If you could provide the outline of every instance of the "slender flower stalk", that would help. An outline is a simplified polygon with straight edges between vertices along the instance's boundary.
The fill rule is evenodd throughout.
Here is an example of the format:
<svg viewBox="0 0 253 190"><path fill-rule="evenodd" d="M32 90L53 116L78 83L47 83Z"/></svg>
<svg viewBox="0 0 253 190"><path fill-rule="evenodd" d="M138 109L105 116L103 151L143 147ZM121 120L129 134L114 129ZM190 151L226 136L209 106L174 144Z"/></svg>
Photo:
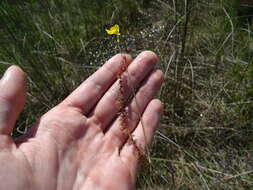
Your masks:
<svg viewBox="0 0 253 190"><path fill-rule="evenodd" d="M142 151L140 149L136 143L130 130L129 129L128 121L129 119L127 110L125 109L127 102L124 97L125 91L122 74L125 72L128 74L127 68L128 66L126 62L126 58L125 55L121 55L123 56L123 63L120 70L117 75L117 76L119 80L119 84L120 88L118 98L119 107L119 111L121 123L122 132L128 135L129 139L129 142L133 144L137 151L137 153L140 157L141 159L145 158L146 161L148 157L148 162L150 163L149 153L147 150L147 155ZM117 39L117 43L119 50L121 50L119 42L120 42L120 26L117 24L116 24L110 28L105 30L106 31L108 35L116 35ZM146 137L145 133L142 119L140 113L140 118L143 129L144 137L146 142ZM134 99L135 101L138 106L137 101L135 97L135 93L134 89L130 89L133 91L134 95ZM130 80L131 80L130 76L129 79ZM148 146L147 149L148 151Z"/></svg>

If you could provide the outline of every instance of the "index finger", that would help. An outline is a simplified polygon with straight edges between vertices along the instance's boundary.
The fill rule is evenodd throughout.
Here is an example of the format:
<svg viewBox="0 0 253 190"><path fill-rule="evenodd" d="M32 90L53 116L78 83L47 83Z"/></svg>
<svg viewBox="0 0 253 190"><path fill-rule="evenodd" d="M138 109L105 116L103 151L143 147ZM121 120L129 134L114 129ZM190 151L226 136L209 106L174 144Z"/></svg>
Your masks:
<svg viewBox="0 0 253 190"><path fill-rule="evenodd" d="M73 107L77 108L84 114L88 114L105 92L115 81L119 72L123 65L128 65L131 63L132 59L130 55L126 54L117 54L109 60L97 71L87 79L75 90L62 102L62 104Z"/></svg>

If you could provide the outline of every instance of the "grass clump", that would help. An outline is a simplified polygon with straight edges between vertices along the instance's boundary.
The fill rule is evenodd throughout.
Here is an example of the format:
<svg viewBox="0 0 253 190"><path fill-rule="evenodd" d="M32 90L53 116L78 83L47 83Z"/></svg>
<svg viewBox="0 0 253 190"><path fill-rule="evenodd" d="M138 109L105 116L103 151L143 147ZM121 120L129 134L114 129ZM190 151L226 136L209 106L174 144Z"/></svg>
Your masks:
<svg viewBox="0 0 253 190"><path fill-rule="evenodd" d="M1 73L11 64L16 64L22 67L29 75L29 99L28 104L18 123L14 136L19 135L25 131L27 126L31 125L37 117L59 102L83 80L107 59L121 49L135 55L145 49L154 50L160 58L159 67L165 72L165 82L159 95L164 103L164 116L150 155L151 165L143 168L138 180L138 189L145 189L249 189L253 187L253 132L252 128L253 120L253 31L253 27L250 23L251 5L248 5L246 10L240 5L240 1L232 0L212 0L208 1L200 0L186 0L182 1L168 0L141 1L131 0L118 1L108 0L102 2L88 0L84 3L80 0L65 1L49 0L38 2L33 0L13 3L5 1L0 1L0 64ZM118 22L123 30L119 44L106 35L104 29Z"/></svg>

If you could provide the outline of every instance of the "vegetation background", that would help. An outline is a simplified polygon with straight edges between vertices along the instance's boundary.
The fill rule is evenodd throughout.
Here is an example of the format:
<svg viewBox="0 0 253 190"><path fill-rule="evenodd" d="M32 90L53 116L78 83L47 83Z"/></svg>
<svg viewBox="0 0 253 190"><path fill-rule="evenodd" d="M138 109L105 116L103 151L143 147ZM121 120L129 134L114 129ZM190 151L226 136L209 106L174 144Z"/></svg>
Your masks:
<svg viewBox="0 0 253 190"><path fill-rule="evenodd" d="M253 10L251 1L243 0L122 0L45 0L41 1L29 0L1 0L0 5L0 71L1 75L6 68L13 64L20 65L29 75L29 86L28 103L17 124L12 136L17 137L25 132L34 123L36 118L58 103L111 56L120 51L113 36L106 36L105 29L117 23L121 26L121 32L120 49L135 56L140 52L148 49L157 53L160 59L159 66L165 73L165 82L158 96L164 103L165 110L161 126L156 136L151 155L152 164L143 164L142 171L138 179L138 189L171 189L175 190L222 189L253 189L253 27L251 23L251 15Z"/></svg>

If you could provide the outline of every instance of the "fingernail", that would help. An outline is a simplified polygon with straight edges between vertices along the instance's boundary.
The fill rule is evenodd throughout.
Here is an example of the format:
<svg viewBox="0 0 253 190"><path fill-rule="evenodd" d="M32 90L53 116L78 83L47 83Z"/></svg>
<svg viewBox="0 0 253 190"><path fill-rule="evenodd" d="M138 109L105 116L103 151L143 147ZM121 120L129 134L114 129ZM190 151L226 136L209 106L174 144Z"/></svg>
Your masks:
<svg viewBox="0 0 253 190"><path fill-rule="evenodd" d="M1 79L1 83L7 80L8 80L8 79L10 75L10 66L5 72L2 78Z"/></svg>

